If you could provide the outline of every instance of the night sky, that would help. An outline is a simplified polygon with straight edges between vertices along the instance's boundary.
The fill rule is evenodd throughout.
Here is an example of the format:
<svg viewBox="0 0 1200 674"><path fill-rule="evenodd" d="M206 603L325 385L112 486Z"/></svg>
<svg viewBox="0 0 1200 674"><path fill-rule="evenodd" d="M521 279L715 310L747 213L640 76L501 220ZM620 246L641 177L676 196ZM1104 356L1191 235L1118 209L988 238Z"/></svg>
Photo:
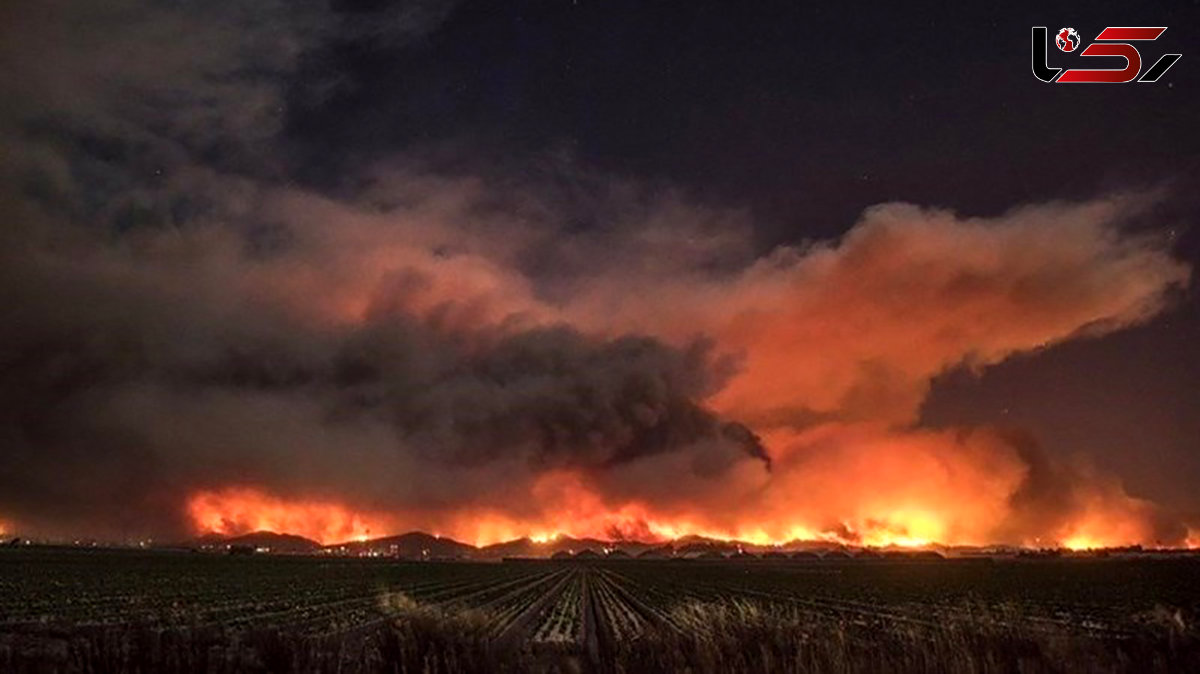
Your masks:
<svg viewBox="0 0 1200 674"><path fill-rule="evenodd" d="M427 199L427 191L387 186L478 181L489 193L452 218L484 222L464 230L502 249L511 223L552 222L556 234L504 254L503 267L528 280L535 298L565 307L622 269L625 248L607 237L653 215L659 201L679 202L741 233L728 253L707 251L697 263L660 252L629 262L631 269L681 267L719 279L778 249L838 241L875 205L896 202L948 210L963 218L998 218L1020 206L1134 195L1145 204L1119 220L1121 236L1144 237L1171 259L1200 268L1199 2L893 6L870 10L846 3L463 2L455 4L346 0L249 9L221 1L202 13L187 2L121 1L109 12L64 1L0 10L6 196L3 211L10 219L35 211L115 247L166 227L194 233L211 221L232 221L256 255L291 246L286 213L319 212L327 206L276 206L278 192L381 212ZM326 421L380 393L357 390L351 365L326 376L323 340L290 341L279 361L212 327L230 320L223 312L152 320L133 338L97 338L97 360L74 369L44 350L74 351L93 318L75 325L72 295L47 295L92 284L84 274L59 286L10 272L4 297L1 451L7 453L0 519L50 531L133 532L144 508L170 503L173 489L219 489L250 475L245 486L341 503L340 486L297 473L272 483L264 466L292 450L249 461L204 455L204 478L192 482L158 447L177 438L127 420L140 414L95 411L93 397L150 383L177 392L210 386L265 395L311 394ZM1104 329L1085 322L1055 334L1046 348L1012 347L972 368L969 348L924 377L916 415L878 416L917 430L987 428L1018 435L1056 461L1081 461L1200 529L1200 296L1194 276L1182 284L1163 281L1160 307ZM635 440L578 463L559 444L530 460L537 469L579 469L608 505L642 497L639 479L595 477L606 467L732 434L752 458L772 451L773 426L685 372L662 408L686 424L634 432ZM1158 42L1140 44L1145 69L1163 52L1184 56L1157 84L1045 85L1030 72L1030 26L1074 26L1087 44L1105 26L1169 26ZM44 451L60 466L78 462L117 483L156 484L110 518L88 515L105 490L44 498L51 470L37 463ZM155 330L186 330L223 359L218 367L198 355L129 355ZM370 511L405 507L453 530L459 519L442 517L451 490L393 502L380 495L353 505ZM113 291L114 325L192 299L123 300ZM439 447L444 429L413 425L407 393L397 401L400 435ZM584 336L553 343L589 363L623 358L624 346L592 348ZM221 418L216 410L190 417L187 403L162 403L163 427ZM486 442L522 434L523 424L473 420ZM417 344L450 344L444 315L430 332L403 333ZM642 329L634 318L618 325L679 347L675 329ZM560 319L588 334L598 303ZM356 353L373 353L380 328L350 339ZM647 500L676 519L693 511L673 499ZM1050 47L1051 65L1080 68L1085 60ZM462 432L444 451L451 466L478 465L460 456ZM455 255L456 238L431 243L434 256ZM685 371L686 354L662 356L670 372ZM1 243L16 252L32 235L10 234ZM180 523L166 517L146 530L175 531ZM460 355L443 355L447 372L461 372ZM239 369L226 363L230 353L258 364ZM270 425L247 435L272 444ZM262 328L266 345L289 330ZM537 521L537 512L519 512L514 521ZM649 281L636 293L656 297Z"/></svg>

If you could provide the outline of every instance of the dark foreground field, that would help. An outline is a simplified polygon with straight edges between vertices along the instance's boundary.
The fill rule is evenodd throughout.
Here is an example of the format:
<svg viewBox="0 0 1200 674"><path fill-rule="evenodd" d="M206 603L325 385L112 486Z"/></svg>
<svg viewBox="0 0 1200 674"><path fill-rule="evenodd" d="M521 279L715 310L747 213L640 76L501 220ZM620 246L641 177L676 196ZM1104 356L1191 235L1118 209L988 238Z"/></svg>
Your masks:
<svg viewBox="0 0 1200 674"><path fill-rule="evenodd" d="M0 671L137 672L329 671L497 672L502 671L885 672L1200 671L1200 563L1193 560L863 561L415 563L335 558L217 556L205 554L19 549L0 551Z"/></svg>

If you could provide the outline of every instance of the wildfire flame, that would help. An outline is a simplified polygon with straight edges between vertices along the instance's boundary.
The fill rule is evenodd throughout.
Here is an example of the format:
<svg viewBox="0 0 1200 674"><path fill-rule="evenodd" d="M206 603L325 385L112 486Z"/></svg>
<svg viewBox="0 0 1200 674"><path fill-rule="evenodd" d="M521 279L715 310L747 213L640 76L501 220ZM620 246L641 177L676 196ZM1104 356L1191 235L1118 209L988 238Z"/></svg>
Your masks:
<svg viewBox="0 0 1200 674"><path fill-rule="evenodd" d="M843 522L836 530L822 529L802 523L750 523L730 528L711 527L694 517L666 518L635 502L611 509L570 474L549 474L534 491L556 503L541 520L525 520L494 511L461 511L432 528L431 533L480 546L526 537L541 544L563 537L664 542L691 535L725 541L739 541L763 546L782 545L797 541L817 541L835 544L877 547L920 547L974 543L945 537L946 526L936 513L918 509L896 510L890 517L861 522ZM186 506L197 534L237 535L262 530L299 535L327 544L391 535L422 527L417 519L391 514L365 512L328 500L287 499L251 487L234 487L220 490L196 492ZM1022 542L1033 547L1055 546L1081 550L1133 544L1132 534L1117 527L1102 527L1099 520L1078 521L1064 538L1050 541L1032 540ZM1192 531L1187 545L1200 548L1200 535ZM569 502L561 499L569 493Z"/></svg>
<svg viewBox="0 0 1200 674"><path fill-rule="evenodd" d="M196 532L203 534L238 535L257 531L269 531L299 535L326 544L351 540L364 540L374 535L386 535L391 525L386 518L353 511L345 506L331 502L282 499L255 489L238 487L214 491L197 492L188 500L187 509Z"/></svg>

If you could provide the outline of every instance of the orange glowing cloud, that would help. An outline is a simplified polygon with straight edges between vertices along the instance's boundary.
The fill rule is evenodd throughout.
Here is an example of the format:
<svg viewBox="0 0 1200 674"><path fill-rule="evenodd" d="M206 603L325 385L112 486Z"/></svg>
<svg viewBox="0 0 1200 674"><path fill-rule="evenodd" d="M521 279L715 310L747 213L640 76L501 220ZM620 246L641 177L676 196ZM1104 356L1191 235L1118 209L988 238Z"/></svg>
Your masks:
<svg viewBox="0 0 1200 674"><path fill-rule="evenodd" d="M962 218L948 212L895 203L872 207L839 241L775 250L735 275L714 279L684 275L652 279L617 276L583 295L575 306L578 320L601 330L642 330L677 340L698 333L712 336L723 349L740 356L738 373L710 401L715 408L760 430L778 425L803 426L836 419L912 423L935 375L957 366L984 367L1017 353L1038 350L1084 333L1101 334L1145 320L1161 309L1165 291L1187 284L1191 271L1149 241L1117 236L1114 224L1143 208L1143 200L1125 197L1078 204L1054 204L1017 209L996 219ZM654 287L654 293L635 292L633 286Z"/></svg>
<svg viewBox="0 0 1200 674"><path fill-rule="evenodd" d="M470 199L479 197L476 187L460 183L437 185L439 191L460 196L462 203L436 199L398 217L354 208L312 195L288 192L274 194L271 202L279 215L291 221L295 247L292 254L256 268L246 290L285 305L318 322L353 326L373 317L396 314L417 318L447 331L471 331L486 326L554 322L558 313L536 298L530 280L494 257L508 242L521 237L513 234L521 223L507 223L508 238L480 237L447 229L446 222L469 217Z"/></svg>
<svg viewBox="0 0 1200 674"><path fill-rule="evenodd" d="M1141 197L1120 197L1080 204L1053 204L1016 209L996 219L962 218L948 212L895 204L874 207L838 242L779 249L734 276L714 280L698 277L637 279L655 293L634 293L625 279L614 278L607 287L628 291L607 295L603 286L580 299L578 320L681 339L697 331L714 337L719 348L738 357L738 370L707 402L728 417L746 421L760 435L776 463L761 500L717 506L741 508L776 539L797 526L815 531L844 530L865 541L1007 542L1086 538L1115 544L1156 539L1155 512L1094 474L1079 471L1054 488L1069 494L1070 505L1024 512L1031 467L1004 437L915 428L933 378L954 367L980 368L1084 334L1098 335L1143 321L1161 310L1168 290L1186 285L1191 270L1167 256L1155 241L1118 234L1116 223L1145 206Z"/></svg>
<svg viewBox="0 0 1200 674"><path fill-rule="evenodd" d="M768 436L767 442L779 456L773 482L760 508L771 522L783 518L785 526L804 525L815 530L835 534L869 544L986 543L1009 512L1011 497L1024 480L1026 467L1009 446L986 433L962 434L951 431L910 430L898 432L879 425L856 424L852 425L830 424L799 433L780 430Z"/></svg>
<svg viewBox="0 0 1200 674"><path fill-rule="evenodd" d="M1175 540L1163 540L1151 524L1154 517L1154 505L1148 501L1131 497L1117 486L1100 482L1090 482L1080 487L1082 494L1076 509L1062 524L1054 537L1054 542L1071 549L1081 549L1139 545L1154 547L1180 544Z"/></svg>
<svg viewBox="0 0 1200 674"><path fill-rule="evenodd" d="M199 529L226 532L263 528L291 531L328 541L387 531L401 521L479 545L519 537L579 536L659 540L693 533L769 544L804 538L870 545L996 542L1082 546L1153 542L1159 535L1152 505L1126 495L1118 483L1084 471L1058 471L1052 479L1007 437L985 429L924 429L915 425L933 377L957 366L980 368L1084 334L1099 334L1139 322L1161 309L1165 292L1186 282L1190 271L1144 239L1117 236L1114 224L1141 206L1135 197L1027 207L993 219L961 218L951 213L898 204L873 207L840 241L775 251L732 274L714 277L675 262L602 269L557 307L536 299L532 282L509 266L511 250L489 257L489 241L469 236L462 252L447 256L425 248L446 234L437 214L418 212L403 227L412 237L396 237L397 222L312 199L289 204L290 212L322 210L342 223L336 234L310 213L300 219L301 253L259 270L280 293L353 322L389 314L417 317L455 334L565 321L600 334L647 333L679 344L701 333L735 361L729 377L706 401L725 418L746 422L760 436L773 464L769 475L754 461L728 465L713 479L695 476L700 460L650 458L600 471L546 467L527 476L532 507L515 508L495 503L446 503L429 512L366 516L334 503L289 502L238 490L197 494L188 508ZM655 251L695 240L697 229L658 220L653 228Z"/></svg>

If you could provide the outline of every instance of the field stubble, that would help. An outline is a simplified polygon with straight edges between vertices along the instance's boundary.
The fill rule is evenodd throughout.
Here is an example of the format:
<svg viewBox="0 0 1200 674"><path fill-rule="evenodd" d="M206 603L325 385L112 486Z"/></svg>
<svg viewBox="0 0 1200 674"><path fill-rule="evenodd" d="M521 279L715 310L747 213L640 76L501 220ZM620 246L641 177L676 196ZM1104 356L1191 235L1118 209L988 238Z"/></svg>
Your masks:
<svg viewBox="0 0 1200 674"><path fill-rule="evenodd" d="M24 550L0 554L0 671L111 672L498 672L502 671L627 672L909 672L1200 671L1200 564L1192 560L1064 560L1029 562L639 562L407 563L394 561L291 557L230 558L206 555L104 551Z"/></svg>

